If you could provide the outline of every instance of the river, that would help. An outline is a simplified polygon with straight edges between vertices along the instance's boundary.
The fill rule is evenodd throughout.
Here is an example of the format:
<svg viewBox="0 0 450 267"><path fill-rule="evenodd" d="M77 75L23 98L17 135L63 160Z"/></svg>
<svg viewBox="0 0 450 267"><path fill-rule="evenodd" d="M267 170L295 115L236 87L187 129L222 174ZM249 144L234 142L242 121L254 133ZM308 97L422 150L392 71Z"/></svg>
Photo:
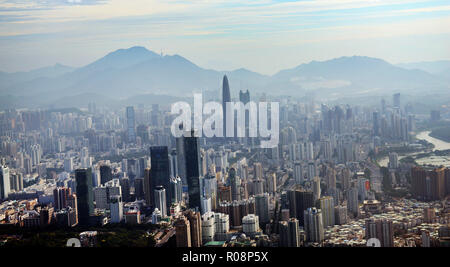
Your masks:
<svg viewBox="0 0 450 267"><path fill-rule="evenodd" d="M445 150L450 149L450 143L430 136L431 131L424 131L417 134L416 137L417 139L424 140L434 145L433 151L438 150ZM430 164L438 166L443 165L450 168L450 156L432 156L424 158L418 159L415 161L419 164ZM383 157L378 161L378 165L386 167L389 161L388 157ZM416 152L410 153L398 156L399 160L405 157L409 156L413 156L418 153Z"/></svg>
<svg viewBox="0 0 450 267"><path fill-rule="evenodd" d="M432 132L428 131L423 131L425 132L421 132L418 134L416 136L417 139L425 140L434 145L434 147L433 151L438 150L446 150L450 149L450 143L436 138L434 138L429 135Z"/></svg>

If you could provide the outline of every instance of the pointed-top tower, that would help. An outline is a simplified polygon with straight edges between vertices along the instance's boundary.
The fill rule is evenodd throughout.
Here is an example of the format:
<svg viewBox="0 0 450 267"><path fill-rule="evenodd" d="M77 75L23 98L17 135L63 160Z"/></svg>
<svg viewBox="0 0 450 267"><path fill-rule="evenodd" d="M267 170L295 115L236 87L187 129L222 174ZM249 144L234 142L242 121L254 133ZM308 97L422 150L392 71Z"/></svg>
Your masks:
<svg viewBox="0 0 450 267"><path fill-rule="evenodd" d="M223 116L223 131L224 135L222 136L226 137L226 119L227 121L226 114L226 102L231 102L230 90L227 76L225 74L223 78L222 98Z"/></svg>

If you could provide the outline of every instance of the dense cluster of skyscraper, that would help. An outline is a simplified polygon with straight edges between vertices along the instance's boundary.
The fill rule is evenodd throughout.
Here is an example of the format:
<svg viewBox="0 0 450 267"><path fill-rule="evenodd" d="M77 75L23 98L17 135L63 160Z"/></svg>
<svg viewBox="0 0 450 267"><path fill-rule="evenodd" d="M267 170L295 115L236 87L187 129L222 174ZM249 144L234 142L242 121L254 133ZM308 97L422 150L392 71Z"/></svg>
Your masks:
<svg viewBox="0 0 450 267"><path fill-rule="evenodd" d="M151 224L160 226L154 235L157 246L172 245L185 247L216 246L363 246L368 239L377 238L383 246L446 244L445 228L449 222L449 212L444 199L450 194L450 173L448 168L420 167L399 161L396 145L401 143L416 151L426 150L424 146L410 137L415 127L416 119L408 104L402 110L399 94L394 94L391 107L383 99L379 108L344 105L318 105L311 99L299 101L285 98L273 99L280 102L280 143L272 148L260 148L258 137L230 138L202 138L194 136L195 129L182 129L192 134L176 138L171 135L170 127L173 117L164 105L127 107L119 112L90 103L87 111L6 111L0 114L1 130L0 205L1 223L30 227L43 227L53 224L63 227L87 227L108 224ZM233 101L228 78L224 76L222 88L223 113L226 117L226 103ZM388 193L389 188L408 191L415 202L406 201L404 197L393 199ZM250 102L250 92L240 90L238 98L243 104ZM384 153L388 159L388 165L380 168L374 160ZM413 235L419 238L415 242L402 236ZM260 94L259 99L267 101L267 95ZM248 111L246 111L246 128L248 133Z"/></svg>

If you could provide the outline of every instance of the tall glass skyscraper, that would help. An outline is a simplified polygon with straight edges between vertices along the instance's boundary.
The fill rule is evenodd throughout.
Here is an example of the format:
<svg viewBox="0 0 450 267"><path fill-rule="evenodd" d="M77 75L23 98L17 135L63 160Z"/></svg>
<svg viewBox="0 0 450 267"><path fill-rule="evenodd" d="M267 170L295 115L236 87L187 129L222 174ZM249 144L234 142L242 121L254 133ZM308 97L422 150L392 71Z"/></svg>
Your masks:
<svg viewBox="0 0 450 267"><path fill-rule="evenodd" d="M155 188L154 195L155 200L154 201L155 205L154 206L159 209L163 218L166 217L167 217L167 206L168 206L166 202L166 191L164 187L160 185Z"/></svg>
<svg viewBox="0 0 450 267"><path fill-rule="evenodd" d="M184 137L184 144L186 168L186 175L188 187L189 201L189 207L193 209L200 209L201 205L200 179L200 170L201 166L200 159L200 149L199 138L194 136L194 131L191 132L191 137Z"/></svg>
<svg viewBox="0 0 450 267"><path fill-rule="evenodd" d="M224 135L222 136L226 137L226 123L227 119L226 104L227 102L231 102L230 90L227 76L225 75L223 78L222 98L223 116L223 131Z"/></svg>
<svg viewBox="0 0 450 267"><path fill-rule="evenodd" d="M78 214L78 218L79 224L85 226L90 224L90 216L94 214L93 199L92 174L91 168L85 168L83 169L78 169L75 171L76 189L77 198Z"/></svg>
<svg viewBox="0 0 450 267"><path fill-rule="evenodd" d="M154 193L157 186L162 186L168 189L170 188L170 163L168 155L168 146L154 146L150 148L151 159L150 180L149 187L150 185L150 192ZM171 199L171 193L166 189L166 199ZM170 202L167 202L167 205L170 205ZM151 200L154 201L154 199L152 196ZM157 203L153 203L153 207L154 205Z"/></svg>

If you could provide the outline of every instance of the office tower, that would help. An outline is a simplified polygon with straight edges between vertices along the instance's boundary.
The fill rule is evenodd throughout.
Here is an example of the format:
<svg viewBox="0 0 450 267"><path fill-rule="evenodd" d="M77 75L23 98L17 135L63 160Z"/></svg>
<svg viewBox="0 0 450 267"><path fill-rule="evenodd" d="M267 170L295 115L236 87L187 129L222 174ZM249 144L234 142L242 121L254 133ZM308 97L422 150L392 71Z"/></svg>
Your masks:
<svg viewBox="0 0 450 267"><path fill-rule="evenodd" d="M358 193L358 189L353 187L347 191L347 208L349 212L354 218L358 217L360 213L359 208Z"/></svg>
<svg viewBox="0 0 450 267"><path fill-rule="evenodd" d="M93 199L92 179L91 168L84 169L79 169L75 170L75 178L77 186L76 187L77 200L78 210L78 220L80 225L84 226L88 226L90 223L90 216L94 214Z"/></svg>
<svg viewBox="0 0 450 267"><path fill-rule="evenodd" d="M226 104L227 102L231 102L230 90L227 76L225 74L223 78L222 97L223 115L223 131L224 135L222 136L226 137L226 127L227 115Z"/></svg>
<svg viewBox="0 0 450 267"><path fill-rule="evenodd" d="M111 180L112 180L112 170L110 166L108 165L104 165L104 164L100 166L100 180L101 184L103 184Z"/></svg>
<svg viewBox="0 0 450 267"><path fill-rule="evenodd" d="M337 225L341 225L346 224L348 220L347 213L347 207L343 206L337 206L334 208L335 222Z"/></svg>
<svg viewBox="0 0 450 267"><path fill-rule="evenodd" d="M202 243L205 244L210 241L214 241L215 233L215 216L214 212L207 212L201 216L202 234Z"/></svg>
<svg viewBox="0 0 450 267"><path fill-rule="evenodd" d="M393 107L400 108L400 93L397 93L393 95Z"/></svg>
<svg viewBox="0 0 450 267"><path fill-rule="evenodd" d="M182 200L182 182L180 177L178 176L176 177L172 177L170 180L170 184L171 188L170 191L172 192L171 197L171 204L176 203L180 203Z"/></svg>
<svg viewBox="0 0 450 267"><path fill-rule="evenodd" d="M298 220L294 218L290 218L288 222L288 246L291 247L299 247L300 245L299 225L299 224Z"/></svg>
<svg viewBox="0 0 450 267"><path fill-rule="evenodd" d="M154 201L154 207L159 209L161 212L162 218L167 217L167 210L166 195L166 191L164 187L162 186L156 186L155 190L154 191L155 200Z"/></svg>
<svg viewBox="0 0 450 267"><path fill-rule="evenodd" d="M182 136L177 138L176 139L176 151L177 155L176 157L178 174L180 177L182 181L183 185L187 185L186 170L186 161L184 145L184 137Z"/></svg>
<svg viewBox="0 0 450 267"><path fill-rule="evenodd" d="M134 107L130 106L126 108L126 116L127 128L127 132L128 142L131 143L135 143L136 141L136 137L135 118L135 114Z"/></svg>
<svg viewBox="0 0 450 267"><path fill-rule="evenodd" d="M288 191L289 205L289 209L291 213L290 216L298 219L301 226L303 226L304 218L304 212L307 208L314 207L314 196L313 192L309 191L299 190L291 190L293 191Z"/></svg>
<svg viewBox="0 0 450 267"><path fill-rule="evenodd" d="M122 195L122 200L125 202L130 202L131 200L130 186L130 182L129 178L125 177L122 177L119 182L120 184Z"/></svg>
<svg viewBox="0 0 450 267"><path fill-rule="evenodd" d="M191 241L191 229L189 220L185 217L184 216L180 216L176 222L175 224L176 232L176 246L179 247L190 247L192 246Z"/></svg>
<svg viewBox="0 0 450 267"><path fill-rule="evenodd" d="M373 135L376 136L380 136L380 124L379 126L380 121L379 117L379 113L375 111L374 113L373 111Z"/></svg>
<svg viewBox="0 0 450 267"><path fill-rule="evenodd" d="M279 225L280 227L280 246L283 247L299 247L300 245L299 224L298 220L294 218L291 218L286 221L280 221Z"/></svg>
<svg viewBox="0 0 450 267"><path fill-rule="evenodd" d="M249 101L250 103L250 94L248 90L244 91L240 90L239 94L239 98L240 102L242 102L244 105L248 103Z"/></svg>
<svg viewBox="0 0 450 267"><path fill-rule="evenodd" d="M134 181L135 196L136 200L139 200L144 198L144 178L136 178Z"/></svg>
<svg viewBox="0 0 450 267"><path fill-rule="evenodd" d="M192 247L201 247L202 245L202 234L201 217L200 212L190 210L186 212L186 215L188 219L190 224L190 228L191 238Z"/></svg>
<svg viewBox="0 0 450 267"><path fill-rule="evenodd" d="M233 202L235 200L240 200L240 192L241 182L240 177L237 177L236 174L236 170L233 166L229 171L229 175L228 180L229 178L229 184L231 188L232 198Z"/></svg>
<svg viewBox="0 0 450 267"><path fill-rule="evenodd" d="M153 193L151 190L151 170L150 168L146 168L145 170L144 181L144 196L147 206L151 206L153 202Z"/></svg>
<svg viewBox="0 0 450 267"><path fill-rule="evenodd" d="M287 207L289 210L289 217L298 218L297 211L296 194L297 190L289 190L288 192L287 190L286 197Z"/></svg>
<svg viewBox="0 0 450 267"><path fill-rule="evenodd" d="M58 211L67 207L68 205L68 199L71 194L71 190L70 188L58 187L53 190L54 205L55 211Z"/></svg>
<svg viewBox="0 0 450 267"><path fill-rule="evenodd" d="M324 230L323 223L322 214L320 209L312 208L308 208L308 209L304 211L304 227L307 241L310 242L321 243L324 239Z"/></svg>
<svg viewBox="0 0 450 267"><path fill-rule="evenodd" d="M120 223L123 219L123 204L122 199L120 195L114 195L110 197L110 207L111 223Z"/></svg>
<svg viewBox="0 0 450 267"><path fill-rule="evenodd" d="M398 154L394 152L390 152L392 153L389 153L389 168L392 169L397 169L398 167Z"/></svg>
<svg viewBox="0 0 450 267"><path fill-rule="evenodd" d="M253 236L258 233L260 232L259 222L259 218L257 215L253 214L248 214L242 218L242 222L243 232L248 235Z"/></svg>
<svg viewBox="0 0 450 267"><path fill-rule="evenodd" d="M194 136L194 129L191 132L191 137L184 137L185 160L186 164L186 175L188 187L189 203L189 208L199 210L200 206L200 198L201 194L200 189L200 149L199 138Z"/></svg>
<svg viewBox="0 0 450 267"><path fill-rule="evenodd" d="M283 220L279 222L279 247L289 247L289 229L288 222Z"/></svg>
<svg viewBox="0 0 450 267"><path fill-rule="evenodd" d="M179 175L178 173L178 169L177 164L178 166L177 157L177 153L176 149L172 149L172 150L169 155L170 167L170 177L175 177Z"/></svg>
<svg viewBox="0 0 450 267"><path fill-rule="evenodd" d="M336 225L335 224L335 210L334 201L333 197L329 196L327 196L319 199L319 203L318 208L322 211L323 225L324 228L328 227Z"/></svg>
<svg viewBox="0 0 450 267"><path fill-rule="evenodd" d="M150 148L151 160L150 178L150 192L154 193L157 186L162 186L165 188L170 188L170 164L168 156L168 148L165 146L154 146ZM171 192L166 191L166 199L171 199ZM170 208L170 204L166 202L167 206L166 212ZM155 206L154 200L153 198L152 203Z"/></svg>
<svg viewBox="0 0 450 267"><path fill-rule="evenodd" d="M366 240L370 239L371 238L376 238L381 241L380 242L382 247L392 247L394 246L394 242L393 238L394 234L393 224L391 220L383 219L376 220L374 219L367 219L365 222L365 236Z"/></svg>
<svg viewBox="0 0 450 267"><path fill-rule="evenodd" d="M259 218L259 222L262 224L266 224L270 222L269 207L269 193L266 193L255 196L255 200L256 214Z"/></svg>
<svg viewBox="0 0 450 267"><path fill-rule="evenodd" d="M6 166L1 166L0 164L0 200L7 199L11 189L10 182L10 175L9 168Z"/></svg>

